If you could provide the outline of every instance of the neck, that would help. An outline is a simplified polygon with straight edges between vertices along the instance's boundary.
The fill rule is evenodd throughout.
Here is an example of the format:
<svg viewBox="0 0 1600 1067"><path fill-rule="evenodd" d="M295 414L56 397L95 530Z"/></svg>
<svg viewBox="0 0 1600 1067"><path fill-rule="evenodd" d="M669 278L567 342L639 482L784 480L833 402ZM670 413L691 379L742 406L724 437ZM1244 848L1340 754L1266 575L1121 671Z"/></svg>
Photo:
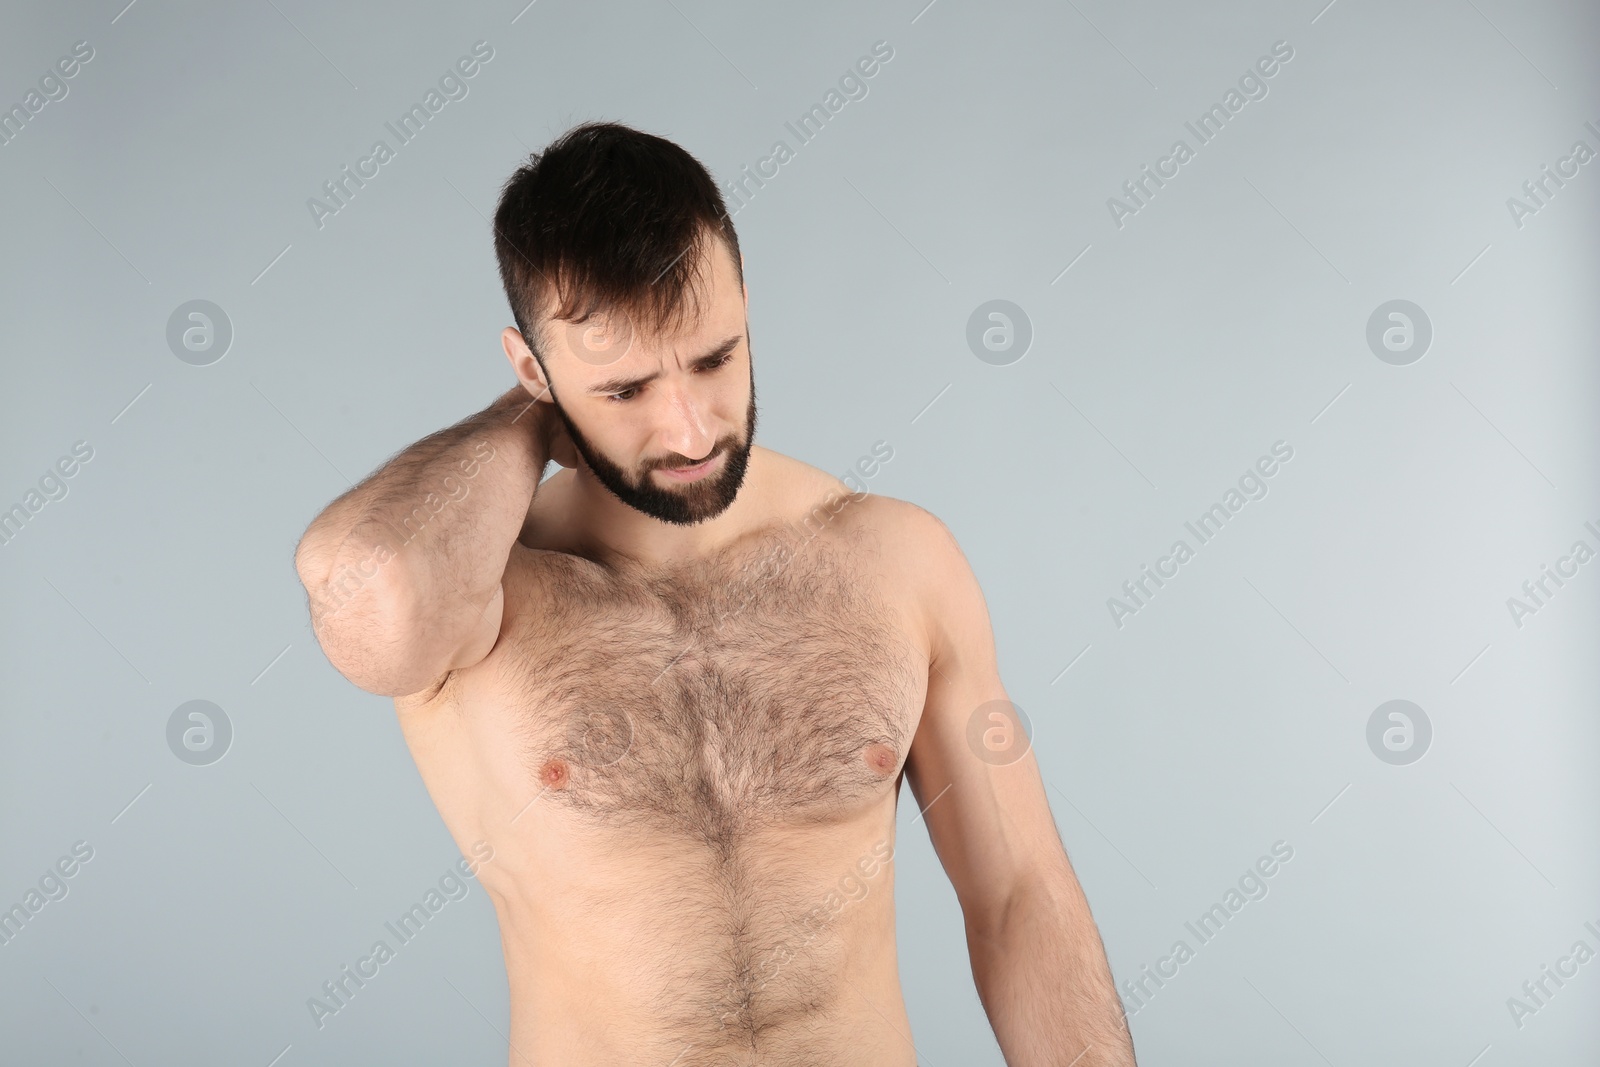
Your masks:
<svg viewBox="0 0 1600 1067"><path fill-rule="evenodd" d="M764 524L770 517L764 503L769 464L767 450L755 445L751 450L742 488L727 509L715 517L689 527L668 523L641 512L619 501L596 477L581 457L573 473L568 512L573 529L580 532L584 541L600 549L606 557L623 559L648 569L668 569L709 558Z"/></svg>

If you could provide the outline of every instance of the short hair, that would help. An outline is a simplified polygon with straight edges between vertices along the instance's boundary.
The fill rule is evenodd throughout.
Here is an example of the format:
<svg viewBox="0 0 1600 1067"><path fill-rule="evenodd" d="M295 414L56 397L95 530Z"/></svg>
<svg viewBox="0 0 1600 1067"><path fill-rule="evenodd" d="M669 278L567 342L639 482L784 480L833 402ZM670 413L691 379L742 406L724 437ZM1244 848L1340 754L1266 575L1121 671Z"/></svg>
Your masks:
<svg viewBox="0 0 1600 1067"><path fill-rule="evenodd" d="M638 332L659 336L701 316L706 282L698 268L710 240L721 236L743 288L738 238L722 196L707 169L675 142L613 122L588 122L572 128L518 168L504 184L494 218L494 240L501 278L516 324L542 368L548 369L535 331L545 318L581 323L598 311L624 313Z"/></svg>

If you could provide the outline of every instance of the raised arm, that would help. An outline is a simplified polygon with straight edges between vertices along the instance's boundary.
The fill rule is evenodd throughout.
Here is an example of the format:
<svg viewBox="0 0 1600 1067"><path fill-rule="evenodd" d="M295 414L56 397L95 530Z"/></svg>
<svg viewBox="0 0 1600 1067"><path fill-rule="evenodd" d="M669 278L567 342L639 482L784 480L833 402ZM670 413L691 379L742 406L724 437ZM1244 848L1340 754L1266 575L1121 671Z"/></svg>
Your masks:
<svg viewBox="0 0 1600 1067"><path fill-rule="evenodd" d="M330 504L310 525L297 547L294 565L307 592L314 632L333 666L360 688L385 696L410 695L439 682L448 671L480 661L497 642L503 614L502 578L510 554L525 524L535 489L550 454L551 405L537 403L520 383L484 410L416 442Z"/></svg>
<svg viewBox="0 0 1600 1067"><path fill-rule="evenodd" d="M916 508L908 538L908 557L917 561L931 649L927 700L905 769L934 846L959 898L975 984L1008 1067L1136 1067L1132 1044L1096 924L1054 824L1038 765L1001 684L989 616L979 584L950 531L931 514Z"/></svg>

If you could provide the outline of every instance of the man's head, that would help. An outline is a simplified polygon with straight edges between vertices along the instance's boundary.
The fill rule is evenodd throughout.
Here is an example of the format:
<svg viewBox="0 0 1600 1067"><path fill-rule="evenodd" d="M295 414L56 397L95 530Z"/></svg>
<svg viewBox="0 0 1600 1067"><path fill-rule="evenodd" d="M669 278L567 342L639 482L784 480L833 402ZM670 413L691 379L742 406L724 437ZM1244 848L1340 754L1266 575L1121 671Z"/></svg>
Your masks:
<svg viewBox="0 0 1600 1067"><path fill-rule="evenodd" d="M537 396L554 405L579 455L597 480L625 504L665 522L689 526L723 513L741 487L755 433L756 410L742 265L736 233L710 174L683 149L667 140L612 123L589 123L570 130L514 173L503 189L494 221L496 256L517 328L504 330L503 345L519 378ZM710 470L697 479L666 473L710 460Z"/></svg>

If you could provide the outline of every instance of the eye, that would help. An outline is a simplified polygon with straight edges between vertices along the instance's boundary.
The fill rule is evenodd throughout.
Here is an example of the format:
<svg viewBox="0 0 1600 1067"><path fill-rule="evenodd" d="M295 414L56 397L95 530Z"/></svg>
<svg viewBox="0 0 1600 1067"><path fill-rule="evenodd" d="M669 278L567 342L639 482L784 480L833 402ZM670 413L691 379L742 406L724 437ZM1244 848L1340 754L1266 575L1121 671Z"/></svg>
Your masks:
<svg viewBox="0 0 1600 1067"><path fill-rule="evenodd" d="M638 394L638 388L634 387L614 394L606 394L605 400L610 403L622 404L631 401ZM716 362L702 365L696 369L704 372L713 371L723 368L733 360L733 353L729 352L720 357Z"/></svg>

